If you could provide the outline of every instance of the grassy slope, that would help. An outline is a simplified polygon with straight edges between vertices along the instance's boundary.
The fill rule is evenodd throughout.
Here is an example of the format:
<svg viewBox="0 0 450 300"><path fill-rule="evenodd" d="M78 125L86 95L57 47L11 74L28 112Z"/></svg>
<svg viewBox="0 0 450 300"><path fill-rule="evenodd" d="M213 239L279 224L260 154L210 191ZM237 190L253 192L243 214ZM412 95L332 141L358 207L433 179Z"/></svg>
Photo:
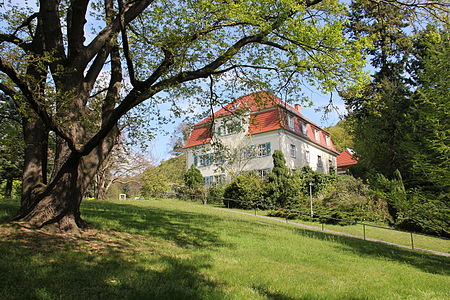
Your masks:
<svg viewBox="0 0 450 300"><path fill-rule="evenodd" d="M411 247L411 238L410 234L411 233L367 226L365 228L366 237L394 243ZM414 247L417 248L432 250L445 253L450 253L450 241L448 240L417 234L413 234L413 239ZM343 226L341 225L323 224L323 228L331 230L350 234L362 237L364 236L363 226L361 224L353 225L347 225ZM293 219L288 221L315 226L321 228L322 224L319 222L306 221L301 219ZM256 214L267 216L269 211L262 211L258 210ZM232 209L241 212L253 213L254 211L238 209ZM377 224L380 226L387 227L387 224ZM221 207L218 205L211 205L217 207Z"/></svg>
<svg viewBox="0 0 450 300"><path fill-rule="evenodd" d="M84 299L306 299L449 299L450 259L327 234L299 229L287 225L224 212L194 204L170 200L135 202L84 202L82 215L95 226L79 239L66 238L18 229L6 224L0 225L0 252L3 258L0 262L0 299L53 299L57 298ZM15 205L10 202L0 202L0 221L15 210Z"/></svg>

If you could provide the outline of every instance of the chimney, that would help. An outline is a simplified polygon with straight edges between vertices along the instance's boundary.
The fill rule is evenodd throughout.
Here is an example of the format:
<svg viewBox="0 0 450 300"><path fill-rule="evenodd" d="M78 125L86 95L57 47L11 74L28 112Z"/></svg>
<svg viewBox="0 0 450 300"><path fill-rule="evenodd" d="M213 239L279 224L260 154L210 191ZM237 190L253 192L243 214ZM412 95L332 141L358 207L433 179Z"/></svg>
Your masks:
<svg viewBox="0 0 450 300"><path fill-rule="evenodd" d="M302 112L302 108L300 104L295 104L295 108L300 114Z"/></svg>

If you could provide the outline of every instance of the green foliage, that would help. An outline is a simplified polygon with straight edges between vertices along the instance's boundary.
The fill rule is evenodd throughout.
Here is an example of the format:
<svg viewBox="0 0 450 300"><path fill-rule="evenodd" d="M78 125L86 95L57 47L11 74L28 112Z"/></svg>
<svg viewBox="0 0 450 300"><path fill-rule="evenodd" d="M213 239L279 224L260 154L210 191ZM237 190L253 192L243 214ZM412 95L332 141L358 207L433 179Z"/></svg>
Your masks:
<svg viewBox="0 0 450 300"><path fill-rule="evenodd" d="M187 155L184 154L171 158L162 162L156 167L155 171L162 173L167 178L171 185L182 185L184 182L184 175L182 171L186 168L186 156Z"/></svg>
<svg viewBox="0 0 450 300"><path fill-rule="evenodd" d="M143 172L142 179L143 183L141 189L141 194L145 197L161 197L165 193L169 192L171 187L169 181L169 180L165 174L159 171L157 167L152 167Z"/></svg>
<svg viewBox="0 0 450 300"><path fill-rule="evenodd" d="M386 200L385 200L374 195L372 190L361 180L348 175L341 175L333 182L321 196L321 201L314 204L321 206L315 208L315 213L325 216L352 221L364 221L385 222L390 219ZM329 220L323 219L327 223L340 223L336 220Z"/></svg>
<svg viewBox="0 0 450 300"><path fill-rule="evenodd" d="M197 169L193 164L186 172L184 175L184 182L187 187L193 189L191 188L196 188L203 185L204 183L204 179L199 169Z"/></svg>
<svg viewBox="0 0 450 300"><path fill-rule="evenodd" d="M373 55L372 66L377 69L370 84L364 89L362 97L354 97L349 93L345 95L347 104L351 111L350 117L355 135L355 150L360 159L357 167L352 170L353 174L369 179L374 190L387 200L394 223L400 227L448 235L450 228L447 223L442 221L450 218L447 207L450 195L450 103L448 99L450 60L450 44L448 36L448 25L439 23L417 32L415 37L403 30L407 16L390 4L376 4L369 1L354 1L353 8L351 30L355 36L369 36L373 41L373 47L367 51ZM380 10L379 5L387 7Z"/></svg>
<svg viewBox="0 0 450 300"><path fill-rule="evenodd" d="M325 129L330 133L334 145L339 152L343 151L347 148L354 149L354 137L352 131L351 121L347 120L341 120L335 125Z"/></svg>
<svg viewBox="0 0 450 300"><path fill-rule="evenodd" d="M297 176L286 167L286 162L283 153L279 150L275 150L272 155L273 159L273 164L274 166L272 170L268 175L264 187L264 201L267 208L274 207L290 208L294 207L296 203L302 196L302 186L304 185L304 181L298 176Z"/></svg>
<svg viewBox="0 0 450 300"><path fill-rule="evenodd" d="M253 172L250 172L236 177L225 187L223 195L224 199L224 205L231 208L237 208L250 209L255 207L258 205L260 206L262 199L262 195L263 185L261 180L258 175ZM230 201L235 200L237 201Z"/></svg>
<svg viewBox="0 0 450 300"><path fill-rule="evenodd" d="M226 186L218 185L216 186L212 186L208 188L207 193L207 199L206 197L207 203L222 203L224 197L225 187Z"/></svg>

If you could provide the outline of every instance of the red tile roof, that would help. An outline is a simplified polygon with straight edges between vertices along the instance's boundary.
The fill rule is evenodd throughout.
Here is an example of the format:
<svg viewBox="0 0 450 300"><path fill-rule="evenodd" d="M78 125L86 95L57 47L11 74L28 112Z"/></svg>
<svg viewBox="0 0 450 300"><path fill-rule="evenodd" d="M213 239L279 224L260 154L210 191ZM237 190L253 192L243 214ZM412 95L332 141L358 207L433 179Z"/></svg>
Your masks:
<svg viewBox="0 0 450 300"><path fill-rule="evenodd" d="M213 118L219 118L234 113L245 112L250 113L251 119L250 118L249 134L255 134L278 129L284 129L293 133L310 141L334 152L338 153L335 148L330 137L328 146L326 143L325 136L327 133L322 129L310 121L297 110L293 107L287 104L278 98L266 92L258 92L243 96L238 98L225 106L213 114L196 124L184 148L195 146L207 143L211 140L211 136L210 125ZM286 119L286 111L289 111L291 115L296 116L294 119L294 129L289 129ZM301 127L301 123L307 123L307 136L303 135ZM313 128L319 129L319 141L316 142Z"/></svg>
<svg viewBox="0 0 450 300"><path fill-rule="evenodd" d="M337 162L337 167L343 167L353 165L358 163L357 159L355 158L354 157L352 153L348 150L348 149L344 151L336 158Z"/></svg>

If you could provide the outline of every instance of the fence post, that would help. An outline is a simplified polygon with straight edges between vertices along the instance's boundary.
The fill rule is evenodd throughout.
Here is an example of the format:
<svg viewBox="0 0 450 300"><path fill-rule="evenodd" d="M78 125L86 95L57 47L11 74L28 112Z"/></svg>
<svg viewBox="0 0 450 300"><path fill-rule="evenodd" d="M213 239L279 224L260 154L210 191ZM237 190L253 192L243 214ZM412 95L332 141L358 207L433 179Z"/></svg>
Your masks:
<svg viewBox="0 0 450 300"><path fill-rule="evenodd" d="M321 223L322 231L324 231L324 223L323 222Z"/></svg>
<svg viewBox="0 0 450 300"><path fill-rule="evenodd" d="M366 230L364 222L363 224L363 232L364 240L366 240Z"/></svg>
<svg viewBox="0 0 450 300"><path fill-rule="evenodd" d="M411 246L414 251L413 235L412 231L411 233L410 231L411 242Z"/></svg>
<svg viewBox="0 0 450 300"><path fill-rule="evenodd" d="M230 200L227 200L227 204L228 210L230 208L229 204Z"/></svg>

